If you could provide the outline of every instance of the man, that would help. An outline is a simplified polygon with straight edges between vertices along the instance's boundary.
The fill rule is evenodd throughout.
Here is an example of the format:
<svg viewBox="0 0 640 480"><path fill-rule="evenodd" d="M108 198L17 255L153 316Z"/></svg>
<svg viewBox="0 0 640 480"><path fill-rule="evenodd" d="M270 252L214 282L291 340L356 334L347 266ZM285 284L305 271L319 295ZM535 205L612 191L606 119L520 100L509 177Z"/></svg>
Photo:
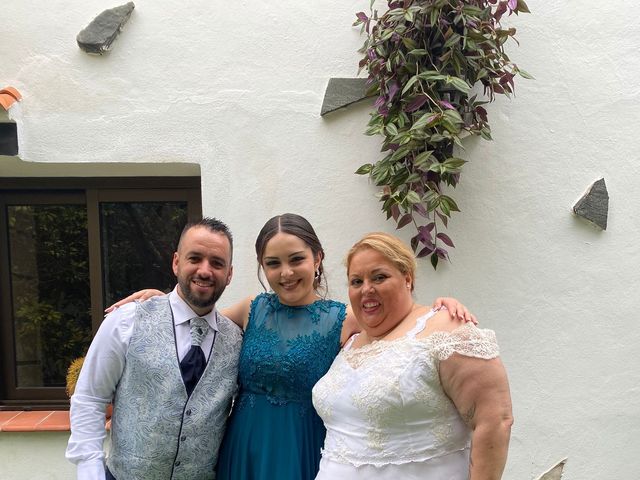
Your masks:
<svg viewBox="0 0 640 480"><path fill-rule="evenodd" d="M205 218L199 222L187 225L183 231L173 261L173 270L179 283L168 296L155 297L150 301L125 305L106 316L89 349L71 401L71 435L65 456L77 466L78 480L187 479L213 479L218 451L236 385L238 360L243 334L235 324L215 310L215 303L232 279L232 236L227 226L218 220ZM105 407L114 401L111 431L111 449L105 469L103 447L105 436Z"/></svg>

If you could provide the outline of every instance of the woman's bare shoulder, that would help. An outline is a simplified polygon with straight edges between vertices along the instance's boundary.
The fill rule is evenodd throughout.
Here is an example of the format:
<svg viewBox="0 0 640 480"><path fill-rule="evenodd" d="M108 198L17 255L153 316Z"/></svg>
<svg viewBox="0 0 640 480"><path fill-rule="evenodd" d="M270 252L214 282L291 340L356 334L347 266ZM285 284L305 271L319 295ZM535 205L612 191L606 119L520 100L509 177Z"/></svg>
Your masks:
<svg viewBox="0 0 640 480"><path fill-rule="evenodd" d="M428 319L426 327L423 332L417 335L419 337L424 337L438 331L449 333L466 324L457 317L453 317L446 308L441 308L432 316Z"/></svg>
<svg viewBox="0 0 640 480"><path fill-rule="evenodd" d="M245 329L248 322L251 304L255 297L256 296L248 296L236 303L228 307L222 308L221 313L242 328Z"/></svg>

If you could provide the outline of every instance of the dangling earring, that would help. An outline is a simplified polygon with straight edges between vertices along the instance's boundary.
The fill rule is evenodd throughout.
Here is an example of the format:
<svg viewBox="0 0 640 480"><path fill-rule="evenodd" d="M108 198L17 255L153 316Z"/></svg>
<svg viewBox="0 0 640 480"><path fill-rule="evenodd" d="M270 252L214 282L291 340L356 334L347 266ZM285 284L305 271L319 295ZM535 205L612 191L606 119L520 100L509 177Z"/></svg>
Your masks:
<svg viewBox="0 0 640 480"><path fill-rule="evenodd" d="M318 267L315 272L314 279L316 279L316 280L320 278L321 273L319 267Z"/></svg>

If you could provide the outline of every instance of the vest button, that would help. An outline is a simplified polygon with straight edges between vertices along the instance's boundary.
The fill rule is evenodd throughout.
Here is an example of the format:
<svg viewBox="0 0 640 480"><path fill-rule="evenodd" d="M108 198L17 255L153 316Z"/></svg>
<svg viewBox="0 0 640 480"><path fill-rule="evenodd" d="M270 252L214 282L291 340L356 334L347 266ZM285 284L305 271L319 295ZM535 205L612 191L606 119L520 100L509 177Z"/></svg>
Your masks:
<svg viewBox="0 0 640 480"><path fill-rule="evenodd" d="M179 460L175 462L175 466L179 466L181 463Z"/></svg>
<svg viewBox="0 0 640 480"><path fill-rule="evenodd" d="M184 442L185 440L186 442L186 437L187 439L186 435L182 435L180 440Z"/></svg>
<svg viewBox="0 0 640 480"><path fill-rule="evenodd" d="M190 416L192 412L191 411L190 409L186 411L186 415L189 416Z"/></svg>

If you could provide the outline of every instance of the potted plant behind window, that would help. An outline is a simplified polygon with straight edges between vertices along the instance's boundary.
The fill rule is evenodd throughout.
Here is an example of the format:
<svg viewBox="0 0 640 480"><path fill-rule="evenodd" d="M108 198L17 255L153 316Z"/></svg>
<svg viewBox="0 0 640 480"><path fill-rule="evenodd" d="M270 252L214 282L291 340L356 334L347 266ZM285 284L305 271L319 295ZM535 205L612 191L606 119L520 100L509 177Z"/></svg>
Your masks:
<svg viewBox="0 0 640 480"><path fill-rule="evenodd" d="M454 199L443 191L444 186L456 187L465 161L453 155L454 144L462 148L461 138L467 135L479 135L487 140L492 138L485 104L492 102L497 94L511 95L514 90L514 78L517 74L527 79L532 77L510 60L503 48L508 39L515 39L516 28L503 28L501 22L505 15L529 11L524 0L389 0L387 11L379 15L372 0L370 15L359 11L355 25L360 25L367 37L360 51L363 55L358 67L368 70L369 95L377 96L365 134L383 136L382 150L386 155L377 162L362 165L355 173L370 176L380 190L380 201L388 219L393 217L398 229L412 224L417 231L410 243L418 257L429 256L435 269L440 259L448 259L447 247L454 247L453 240L440 230L447 227L451 212L460 211Z"/></svg>
<svg viewBox="0 0 640 480"><path fill-rule="evenodd" d="M67 371L66 380L66 392L69 398L73 395L82 366L84 361L84 357L80 357L75 359L70 363Z"/></svg>

